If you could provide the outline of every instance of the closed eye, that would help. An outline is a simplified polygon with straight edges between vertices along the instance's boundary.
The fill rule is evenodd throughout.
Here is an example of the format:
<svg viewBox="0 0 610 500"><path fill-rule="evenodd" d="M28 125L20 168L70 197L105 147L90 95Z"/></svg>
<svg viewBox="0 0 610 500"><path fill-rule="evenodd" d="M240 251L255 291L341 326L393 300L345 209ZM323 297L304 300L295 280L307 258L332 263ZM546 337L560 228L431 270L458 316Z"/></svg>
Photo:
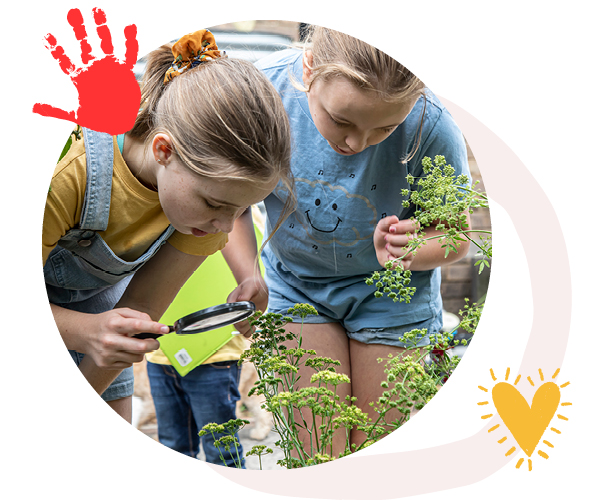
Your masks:
<svg viewBox="0 0 610 500"><path fill-rule="evenodd" d="M218 205L212 205L209 201L204 199L205 204L211 209L214 210L218 210L222 208L222 206Z"/></svg>
<svg viewBox="0 0 610 500"><path fill-rule="evenodd" d="M340 122L336 120L330 115L329 116L330 118L335 125L339 127L347 127L351 125L349 123L341 122Z"/></svg>
<svg viewBox="0 0 610 500"><path fill-rule="evenodd" d="M329 117L334 124L339 127L348 127L352 124L344 122L340 122L335 119L330 115L329 116ZM397 126L392 126L388 127L382 128L380 129L383 133L387 134L391 133L396 127Z"/></svg>

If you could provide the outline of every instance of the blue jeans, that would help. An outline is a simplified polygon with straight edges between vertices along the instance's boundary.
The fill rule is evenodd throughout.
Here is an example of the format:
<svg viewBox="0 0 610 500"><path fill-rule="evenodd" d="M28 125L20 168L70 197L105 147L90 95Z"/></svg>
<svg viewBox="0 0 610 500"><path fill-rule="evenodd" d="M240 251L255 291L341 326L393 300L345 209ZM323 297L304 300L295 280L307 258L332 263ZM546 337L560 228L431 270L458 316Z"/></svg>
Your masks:
<svg viewBox="0 0 610 500"><path fill-rule="evenodd" d="M236 403L240 398L238 387L241 368L235 360L200 365L183 377L170 365L147 363L147 367L154 404L157 416L159 441L166 446L185 455L195 458L199 451L200 439L207 461L219 465L224 465L219 451L213 444L214 440L210 434L199 437L198 433L205 424L214 422L220 424L235 418ZM228 466L235 467L238 462L235 448L232 444L230 452L221 447L223 456ZM242 460L242 467L246 467L242 447L238 440L237 450Z"/></svg>

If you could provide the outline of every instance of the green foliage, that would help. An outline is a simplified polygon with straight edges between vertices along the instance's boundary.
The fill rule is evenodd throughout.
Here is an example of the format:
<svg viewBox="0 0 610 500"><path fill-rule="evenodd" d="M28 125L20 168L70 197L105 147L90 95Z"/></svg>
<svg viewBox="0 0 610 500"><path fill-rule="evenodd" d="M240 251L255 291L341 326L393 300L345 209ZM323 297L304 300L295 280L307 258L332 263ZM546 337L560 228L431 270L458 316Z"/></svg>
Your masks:
<svg viewBox="0 0 610 500"><path fill-rule="evenodd" d="M471 306L468 298L466 298L464 307L459 312L461 319L459 327L470 333L475 333L475 330L481 318L482 313L484 305L484 302L478 303L474 302Z"/></svg>
<svg viewBox="0 0 610 500"><path fill-rule="evenodd" d="M262 470L262 455L273 454L273 449L269 447L262 445L254 445L251 450L246 453L246 457L251 456L258 456L259 460L259 469Z"/></svg>
<svg viewBox="0 0 610 500"><path fill-rule="evenodd" d="M199 437L210 433L214 440L214 446L219 450L221 459L224 465L227 466L227 461L230 457L231 462L238 468L245 468L244 458L239 456L238 451L238 432L246 425L250 423L249 421L240 419L233 419L223 424L211 423L204 426L199 432ZM229 455L225 459L225 453ZM235 451L238 455L233 455Z"/></svg>
<svg viewBox="0 0 610 500"><path fill-rule="evenodd" d="M365 280L367 284L377 286L375 297L386 295L394 300L409 302L414 292L414 287L407 287L411 276L410 271L404 269L401 260L409 253L417 254L418 250L432 240L439 240L441 247L445 249L445 258L452 252L457 252L461 243L469 241L477 247L479 260L475 264L481 273L485 267L489 267L492 254L491 235L490 231L474 230L469 228L466 212L473 213L474 208L488 207L488 199L484 194L476 190L477 182L471 187L468 186L468 178L464 175L455 176L455 169L447 163L444 156L436 155L434 162L428 157L423 158L422 163L424 177L418 178L408 175L407 180L411 188L401 190L404 197L403 207L415 206L414 218L419 224L419 228L404 249L405 254L399 258L393 259L387 262L385 272L376 272ZM426 237L426 228L433 227L442 234ZM475 234L481 238L473 238Z"/></svg>
<svg viewBox="0 0 610 500"><path fill-rule="evenodd" d="M375 292L375 297L380 298L385 294L395 302L404 302L409 303L415 292L415 287L408 287L411 280L411 271L404 269L403 265L399 262L390 261L386 265L385 271L375 271L370 277L365 280L368 285L374 285L378 288Z"/></svg>
<svg viewBox="0 0 610 500"><path fill-rule="evenodd" d="M410 417L413 409L420 409L436 394L449 366L426 366L424 359L436 348L436 343L413 352L409 351L377 361L385 364L386 380L382 383L383 395L372 405L368 415L355 405L356 397L348 397L343 402L337 394L337 387L350 382L349 376L336 371L340 363L329 358L316 356L315 351L302 349L302 336L285 332L284 326L293 318L270 313L264 315L257 313L250 321L255 330L251 347L243 353L242 360L253 361L259 376L251 393L265 396L264 409L272 414L275 429L280 437L276 444L284 453L277 463L287 468L296 468L319 464L353 453L370 445L404 424ZM309 314L318 314L309 304L297 304L288 312L301 318L301 332L304 318ZM306 387L297 387L299 369L304 366L312 367L315 372ZM361 429L367 437L364 443L358 447L348 442L351 429ZM425 330L405 333L401 340L408 348L414 346L418 335L425 335ZM348 437L345 450L333 450L333 435L340 432ZM303 415L306 410L316 416L311 427L307 427ZM305 429L308 438L306 443L301 442L298 435L299 429ZM399 417L389 421L389 411L398 409ZM289 348L283 343L287 340L297 347Z"/></svg>
<svg viewBox="0 0 610 500"><path fill-rule="evenodd" d="M430 345L415 349L417 339L427 334L426 329L407 332L400 338L406 350L377 360L384 365L385 380L381 382L382 394L371 406L371 412L365 413L355 405L356 397L347 397L343 402L337 394L337 387L350 382L349 377L337 371L338 361L316 355L315 350L302 349L302 325L307 315L318 315L317 311L310 304L297 304L287 311L290 316L257 313L249 320L255 329L250 349L244 352L241 359L252 361L260 376L250 393L265 396L264 409L272 413L275 431L280 435L276 444L285 455L276 462L285 468L297 468L324 463L351 454L372 444L407 422L413 411L423 408L439 390L458 365L460 359L447 353L456 344L452 337L458 327L473 334L481 316L484 302L471 304L466 298L459 325L453 332L430 335ZM439 239L446 256L452 251L457 252L461 243L468 241L477 246L479 259L474 265L481 271L488 266L492 255L491 235L490 231L476 231L469 228L466 213L477 207L488 207L486 195L469 187L466 176L454 176L455 171L442 156L436 156L433 164L429 157L422 161L424 176L420 178L406 177L412 189L403 190L405 207L416 206L414 217L420 228L405 249L405 254L415 253L431 239ZM389 261L383 270L375 272L365 280L368 285L375 286L375 297L386 296L398 303L409 303L416 290L409 286L412 272L404 267L401 258ZM306 366L316 371L306 386L298 388L300 370ZM351 429L359 429L367 435L365 441L358 447L349 441ZM342 433L348 438L345 450L333 450L333 435ZM301 319L301 331L298 335L286 331L284 327L293 317ZM317 417L309 428L302 417L305 409ZM256 455L260 456L272 450L259 445L246 454ZM222 433L227 427L210 425L208 432ZM442 234L428 237L425 230L432 226ZM299 429L308 435L307 444L299 441ZM225 439L219 438L217 446L226 448Z"/></svg>

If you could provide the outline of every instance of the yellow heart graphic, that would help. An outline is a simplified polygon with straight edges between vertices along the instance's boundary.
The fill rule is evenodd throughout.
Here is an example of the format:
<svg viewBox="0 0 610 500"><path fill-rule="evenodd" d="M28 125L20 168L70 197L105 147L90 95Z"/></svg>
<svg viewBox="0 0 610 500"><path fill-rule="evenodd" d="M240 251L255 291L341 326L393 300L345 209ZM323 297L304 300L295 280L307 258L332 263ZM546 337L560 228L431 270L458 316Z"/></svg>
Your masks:
<svg viewBox="0 0 610 500"><path fill-rule="evenodd" d="M530 457L534 451L555 413L560 401L560 391L558 386L552 382L544 383L536 392L532 400L531 408L518 390L513 386L503 381L494 386L492 393L493 402L501 418L523 451Z"/></svg>

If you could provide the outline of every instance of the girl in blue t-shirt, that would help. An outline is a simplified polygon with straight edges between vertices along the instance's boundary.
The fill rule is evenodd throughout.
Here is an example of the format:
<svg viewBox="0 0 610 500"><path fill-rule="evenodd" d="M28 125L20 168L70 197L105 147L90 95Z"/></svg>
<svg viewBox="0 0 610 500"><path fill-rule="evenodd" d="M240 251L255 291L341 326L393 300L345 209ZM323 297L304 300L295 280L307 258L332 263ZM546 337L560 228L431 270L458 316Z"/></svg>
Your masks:
<svg viewBox="0 0 610 500"><path fill-rule="evenodd" d="M380 382L385 379L384 366L376 360L405 349L399 338L407 331L426 328L429 334L439 332L442 325L442 303L440 293L440 267L466 256L468 244L446 257L439 243L429 243L417 252L402 257L402 265L413 272L411 285L418 289L409 305L374 296L375 289L363 281L374 271L381 270L389 259L399 258L416 228L412 210L403 208L401 190L408 188L406 175L422 176L422 157L443 155L459 174L469 175L465 142L459 129L446 109L415 75L395 60L371 46L350 36L321 27L311 27L303 50L286 50L267 57L256 64L267 76L279 92L290 119L293 149L291 163L298 205L262 252L270 294L269 311L284 314L296 303L311 303L320 314L305 319L302 347L340 361L339 370L350 377L352 383L338 386L341 401L348 395L357 397L357 404L365 413L382 392ZM288 191L280 185L265 201L268 231L275 226ZM350 442L360 445L366 436L355 428L351 433ZM333 450L345 449L345 436L337 436ZM313 371L307 367L300 372L301 381L309 381ZM415 347L429 344L429 338L421 337ZM308 434L304 430L300 437L307 446ZM435 232L433 224L425 233L431 237ZM291 328L298 333L301 324L294 323Z"/></svg>

